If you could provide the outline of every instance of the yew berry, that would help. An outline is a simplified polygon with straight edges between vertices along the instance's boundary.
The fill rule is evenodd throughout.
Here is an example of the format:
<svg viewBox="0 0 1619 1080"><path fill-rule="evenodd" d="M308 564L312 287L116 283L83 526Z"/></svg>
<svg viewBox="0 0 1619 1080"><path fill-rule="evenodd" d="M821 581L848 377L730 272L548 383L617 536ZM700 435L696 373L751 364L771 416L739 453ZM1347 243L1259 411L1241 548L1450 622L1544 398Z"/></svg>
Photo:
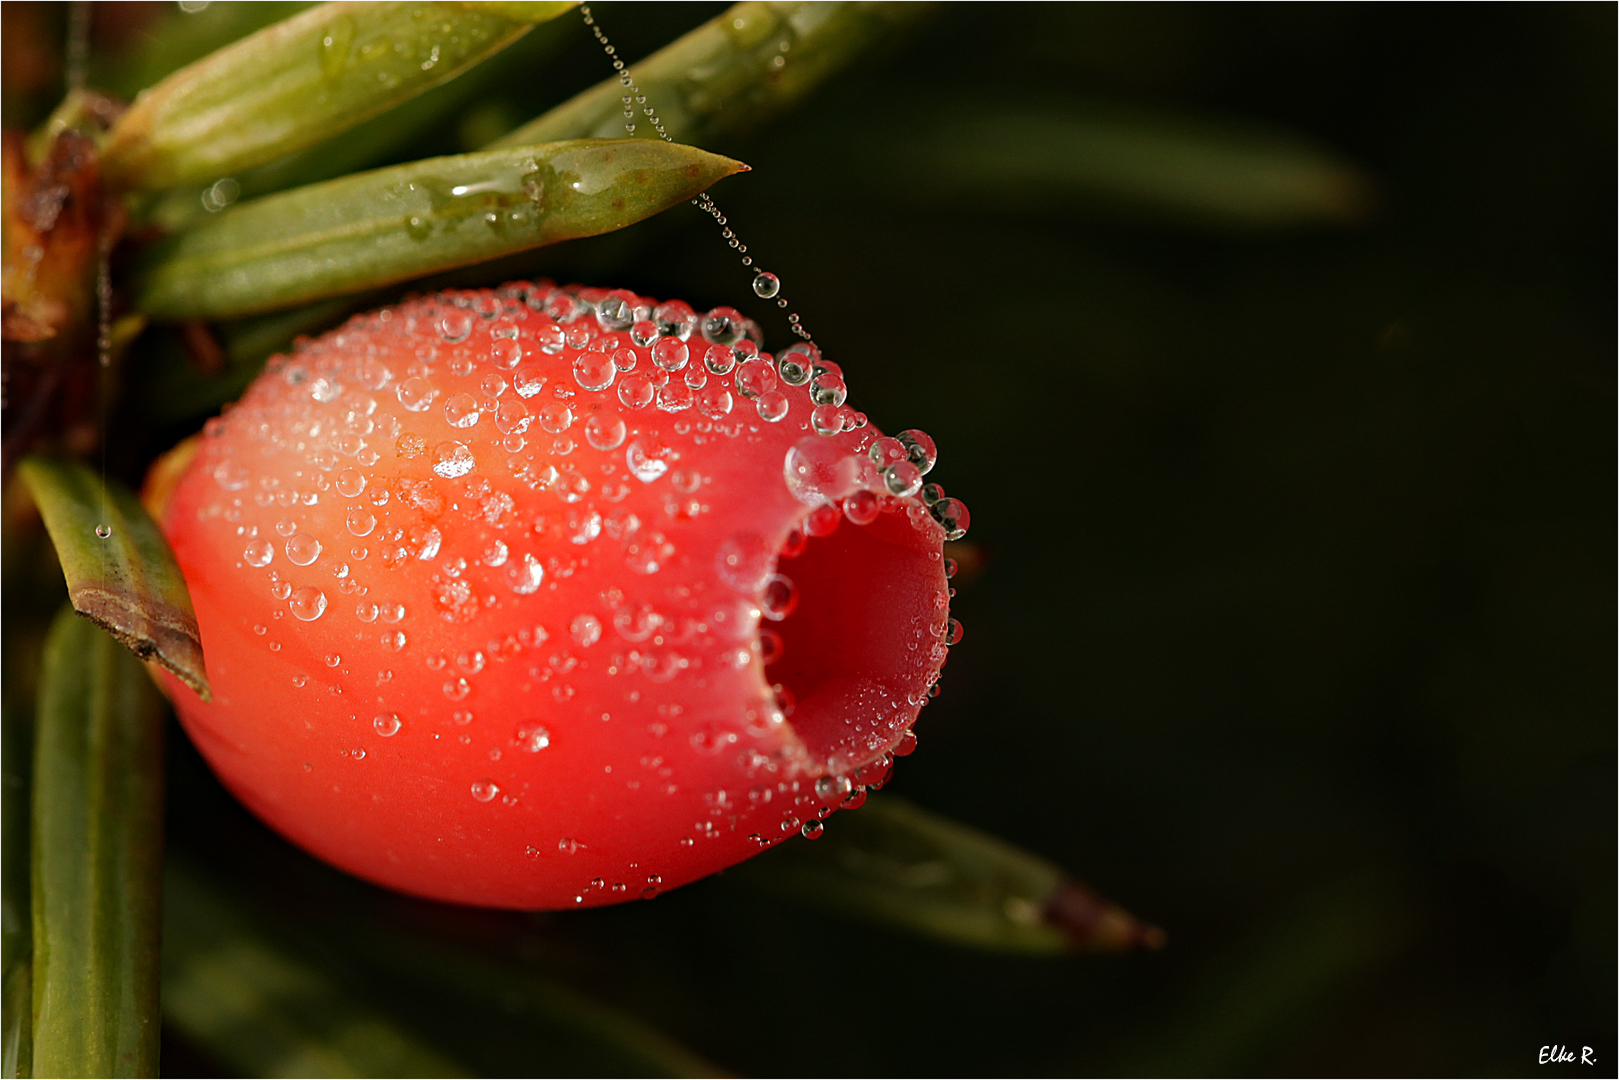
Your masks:
<svg viewBox="0 0 1619 1080"><path fill-rule="evenodd" d="M525 283L414 299L364 316L273 361L239 404L211 423L168 501L163 523L196 605L214 699L205 703L176 682L170 688L183 724L221 779L264 820L309 851L380 884L444 901L533 909L599 904L652 895L740 861L860 800L915 741L909 733L960 628L950 620L944 540L966 528L966 509L924 480L936 452L920 431L886 439L847 404L843 373L808 344L761 353L758 327L728 307L707 312L618 291Z"/></svg>

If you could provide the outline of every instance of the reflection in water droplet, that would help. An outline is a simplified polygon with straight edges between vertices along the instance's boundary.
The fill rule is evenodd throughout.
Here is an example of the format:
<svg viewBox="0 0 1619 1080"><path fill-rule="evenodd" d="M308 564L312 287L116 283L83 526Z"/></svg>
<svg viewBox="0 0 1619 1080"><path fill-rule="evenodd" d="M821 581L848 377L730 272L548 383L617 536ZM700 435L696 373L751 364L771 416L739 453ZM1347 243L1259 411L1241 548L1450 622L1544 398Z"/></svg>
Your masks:
<svg viewBox="0 0 1619 1080"><path fill-rule="evenodd" d="M323 547L316 538L306 533L298 533L286 541L285 550L289 560L297 566L308 566L317 560Z"/></svg>
<svg viewBox="0 0 1619 1080"><path fill-rule="evenodd" d="M321 617L327 606L327 598L321 590L308 586L295 590L288 602L289 609L295 617L303 621L312 621Z"/></svg>
<svg viewBox="0 0 1619 1080"><path fill-rule="evenodd" d="M780 279L775 275L768 272L760 272L755 278L752 284L753 292L762 299L772 299L780 292Z"/></svg>
<svg viewBox="0 0 1619 1080"><path fill-rule="evenodd" d="M470 449L461 442L451 441L439 444L435 449L433 471L438 475L445 478L456 478L464 475L474 468L476 463Z"/></svg>
<svg viewBox="0 0 1619 1080"><path fill-rule="evenodd" d="M472 428L479 422L480 412L476 399L469 394L461 393L448 398L443 407L445 419L454 428Z"/></svg>
<svg viewBox="0 0 1619 1080"><path fill-rule="evenodd" d="M363 506L354 506L349 509L346 516L346 525L350 532L357 537L363 537L369 535L376 527L376 517Z"/></svg>
<svg viewBox="0 0 1619 1080"><path fill-rule="evenodd" d="M438 391L424 378L418 376L407 379L398 385L396 392L399 401L404 408L412 412L421 412L427 410Z"/></svg>
<svg viewBox="0 0 1619 1080"><path fill-rule="evenodd" d="M550 733L546 727L536 724L524 724L517 729L516 739L521 749L531 753L537 753L550 745Z"/></svg>
<svg viewBox="0 0 1619 1080"><path fill-rule="evenodd" d="M798 592L793 582L783 574L774 574L767 582L760 596L760 608L764 617L773 621L785 620L796 608L798 600Z"/></svg>
<svg viewBox="0 0 1619 1080"><path fill-rule="evenodd" d="M531 554L525 554L521 560L508 564L505 571L508 583L512 590L520 595L526 595L535 592L543 581L544 573L543 568L536 557Z"/></svg>
<svg viewBox="0 0 1619 1080"><path fill-rule="evenodd" d="M249 542L244 551L244 560L250 565L256 567L263 567L269 565L274 555L274 547L269 541L260 539Z"/></svg>
<svg viewBox="0 0 1619 1080"><path fill-rule="evenodd" d="M398 716L392 713L384 713L376 716L373 721L373 726L379 735L386 737L391 737L401 729L401 722Z"/></svg>
<svg viewBox="0 0 1619 1080"><path fill-rule="evenodd" d="M96 536L100 538L105 539L112 535L112 530L110 526L105 524L96 524L94 531Z"/></svg>
<svg viewBox="0 0 1619 1080"><path fill-rule="evenodd" d="M499 793L500 789L493 781L486 779L474 781L471 787L471 793L474 799L480 802L489 802Z"/></svg>
<svg viewBox="0 0 1619 1080"><path fill-rule="evenodd" d="M618 414L611 412L600 412L591 414L584 426L585 440L595 449L605 451L614 449L623 443L627 434L626 424Z"/></svg>
<svg viewBox="0 0 1619 1080"><path fill-rule="evenodd" d="M353 469L345 469L337 478L335 486L340 495L351 498L359 496L364 490L367 482L363 474Z"/></svg>

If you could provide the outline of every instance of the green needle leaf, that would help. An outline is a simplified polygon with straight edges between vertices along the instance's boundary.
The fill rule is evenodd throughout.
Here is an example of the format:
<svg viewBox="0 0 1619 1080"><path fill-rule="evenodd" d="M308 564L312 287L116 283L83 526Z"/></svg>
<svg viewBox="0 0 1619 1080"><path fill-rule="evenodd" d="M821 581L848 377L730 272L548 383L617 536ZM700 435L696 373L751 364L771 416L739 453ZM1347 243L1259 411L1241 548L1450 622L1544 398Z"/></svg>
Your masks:
<svg viewBox="0 0 1619 1080"><path fill-rule="evenodd" d="M40 511L57 552L73 607L112 635L143 659L154 660L177 676L207 701L210 697L198 627L186 586L165 539L134 495L114 480L106 485L84 465L75 461L34 457L20 463L18 469Z"/></svg>
<svg viewBox="0 0 1619 1080"><path fill-rule="evenodd" d="M33 872L32 1072L41 1076L156 1076L159 1039L159 952L163 778L161 702L142 665L110 637L64 608L47 637L36 728L31 849Z"/></svg>
<svg viewBox="0 0 1619 1080"><path fill-rule="evenodd" d="M212 319L260 312L388 284L553 243L617 230L694 196L719 179L748 168L741 163L691 147L639 140L579 140L424 160L308 186L245 203L161 243L141 271L136 287L138 307L154 317Z"/></svg>
<svg viewBox="0 0 1619 1080"><path fill-rule="evenodd" d="M243 1076L290 1077L464 1077L472 1073L427 1045L390 1016L370 1006L254 928L240 913L236 899L215 889L204 877L171 860L165 875L165 947L163 961L163 1006L166 1019L198 1046Z"/></svg>
<svg viewBox="0 0 1619 1080"><path fill-rule="evenodd" d="M629 69L672 140L711 146L765 124L893 32L930 14L935 5L927 3L786 3L746 2L734 6ZM614 76L491 144L498 148L579 137L615 137L625 135L624 89ZM637 110L636 138L658 138L652 124Z"/></svg>
<svg viewBox="0 0 1619 1080"><path fill-rule="evenodd" d="M253 34L185 68L141 94L109 134L102 165L111 184L148 189L218 180L325 139L447 80L525 34L535 22L549 19L575 6L572 2L478 5L392 1L325 4Z"/></svg>
<svg viewBox="0 0 1619 1080"><path fill-rule="evenodd" d="M1113 951L1162 945L1163 935L1064 876L1056 865L986 834L925 811L890 795L871 799L858 811L838 814L828 821L823 837L812 842L799 841L733 871L728 877L800 901L819 904L856 918L878 922L956 944L1006 952L1053 955L1069 952Z"/></svg>

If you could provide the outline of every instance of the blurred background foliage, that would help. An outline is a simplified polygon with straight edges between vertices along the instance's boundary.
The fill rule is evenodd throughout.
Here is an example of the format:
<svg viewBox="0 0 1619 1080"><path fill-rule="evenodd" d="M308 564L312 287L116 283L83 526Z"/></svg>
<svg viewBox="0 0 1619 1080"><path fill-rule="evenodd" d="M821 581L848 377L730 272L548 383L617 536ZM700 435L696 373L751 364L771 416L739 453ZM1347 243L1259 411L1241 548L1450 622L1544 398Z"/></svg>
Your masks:
<svg viewBox="0 0 1619 1080"><path fill-rule="evenodd" d="M252 822L171 728L169 915L206 928L252 926L211 952L206 933L166 957L165 1071L175 1075L434 1070L529 1074L727 1071L749 1075L1524 1074L1546 1043L1594 1046L1602 1075L1615 1069L1614 334L1615 9L1610 5L958 5L896 38L779 122L704 144L754 166L715 195L882 428L925 427L943 449L938 477L975 515L957 609L968 632L890 790L1051 858L1170 931L1162 953L1053 960L972 952L853 922L749 886L750 865L647 903L569 914L516 915L441 908L385 894L323 869ZM477 148L604 77L606 63L577 18L564 18L416 103L407 135L374 120L358 159L265 167L337 171ZM786 333L702 214L683 207L638 226L454 275L484 285L531 273L745 308L781 343ZM90 83L126 95L172 66L299 5L95 5ZM190 431L286 332L260 321L216 328L240 371L187 398L180 335L149 331L133 356L119 461L133 480L150 457ZM61 95L60 54L18 43L61 41L66 6L5 3L5 124L35 124ZM40 630L60 596L48 547L10 543L6 558L7 709L29 699ZM641 57L724 9L718 4L601 4L594 9L625 57ZM229 1018L207 1014L222 985L289 1021L248 1058L227 1061ZM19 751L8 723L6 813L17 813ZM300 1045L299 1014L329 1026L323 1046Z"/></svg>

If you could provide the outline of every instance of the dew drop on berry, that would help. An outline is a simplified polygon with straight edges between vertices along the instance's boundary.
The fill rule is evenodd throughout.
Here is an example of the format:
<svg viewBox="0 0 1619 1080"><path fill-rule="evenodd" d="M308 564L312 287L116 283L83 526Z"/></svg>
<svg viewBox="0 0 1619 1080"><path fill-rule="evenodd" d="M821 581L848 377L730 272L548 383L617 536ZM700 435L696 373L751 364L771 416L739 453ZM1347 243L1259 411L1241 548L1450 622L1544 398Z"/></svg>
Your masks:
<svg viewBox="0 0 1619 1080"><path fill-rule="evenodd" d="M469 313L458 310L451 310L441 315L437 322L436 328L443 339L451 344L463 341L470 335L472 327L472 319Z"/></svg>
<svg viewBox="0 0 1619 1080"><path fill-rule="evenodd" d="M486 565L492 567L502 566L508 559L508 547L504 542L498 539L493 539L485 546L480 557L481 561Z"/></svg>
<svg viewBox="0 0 1619 1080"><path fill-rule="evenodd" d="M635 350L628 348L619 348L611 352L614 367L620 372L627 372L633 370L638 365L639 357Z"/></svg>
<svg viewBox="0 0 1619 1080"><path fill-rule="evenodd" d="M710 419L717 420L729 414L734 406L733 396L728 390L716 383L708 385L699 392L696 401L697 410Z"/></svg>
<svg viewBox="0 0 1619 1080"><path fill-rule="evenodd" d="M964 629L962 625L958 620L950 619L947 623L945 637L945 644L952 646L957 644L963 639Z"/></svg>
<svg viewBox="0 0 1619 1080"><path fill-rule="evenodd" d="M263 567L269 565L274 555L274 547L269 541L260 539L249 542L244 551L244 560L253 567Z"/></svg>
<svg viewBox="0 0 1619 1080"><path fill-rule="evenodd" d="M713 309L703 316L701 328L702 336L711 343L726 345L731 345L743 336L744 328L744 318L733 308L721 306Z"/></svg>
<svg viewBox="0 0 1619 1080"><path fill-rule="evenodd" d="M922 484L922 472L909 461L901 461L891 465L883 471L883 481L890 494L902 497L914 495L919 491Z"/></svg>
<svg viewBox="0 0 1619 1080"><path fill-rule="evenodd" d="M401 728L401 721L395 713L383 713L376 716L373 721L373 728L380 736L390 737L396 734Z"/></svg>
<svg viewBox="0 0 1619 1080"><path fill-rule="evenodd" d="M945 531L948 540L960 540L966 533L970 524L970 515L964 503L956 499L948 498L940 501L930 508L935 519Z"/></svg>
<svg viewBox="0 0 1619 1080"><path fill-rule="evenodd" d="M685 368L689 361L689 348L678 339L670 337L658 340L651 350L652 362L662 370L673 372Z"/></svg>
<svg viewBox="0 0 1619 1080"><path fill-rule="evenodd" d="M737 369L735 375L735 383L737 390L743 397L751 399L775 390L777 383L775 368L768 362L755 358L742 363Z"/></svg>
<svg viewBox="0 0 1619 1080"><path fill-rule="evenodd" d="M717 555L717 571L721 579L732 588L749 595L757 593L772 572L775 552L763 537L755 533L743 533L728 538L721 546Z"/></svg>
<svg viewBox="0 0 1619 1080"><path fill-rule="evenodd" d="M663 476L670 466L665 459L668 455L667 448L653 443L649 444L638 438L628 446L626 453L626 464L633 475L644 483L651 483Z"/></svg>
<svg viewBox="0 0 1619 1080"><path fill-rule="evenodd" d="M321 617L327 606L327 598L321 590L306 586L291 593L288 606L293 615L301 621L313 621Z"/></svg>
<svg viewBox="0 0 1619 1080"><path fill-rule="evenodd" d="M727 345L710 345L704 353L704 365L712 374L723 375L730 373L736 365L737 359L736 352Z"/></svg>
<svg viewBox="0 0 1619 1080"><path fill-rule="evenodd" d="M599 620L595 616L588 613L581 613L573 619L570 625L570 635L575 642L582 647L590 647L600 640L602 633L602 626Z"/></svg>
<svg viewBox="0 0 1619 1080"><path fill-rule="evenodd" d="M695 311L683 301L674 300L660 305L653 311L653 320L660 334L675 337L683 341L689 338L696 326L697 318Z"/></svg>
<svg viewBox="0 0 1619 1080"><path fill-rule="evenodd" d="M445 419L454 428L470 428L476 425L480 417L480 410L476 399L469 394L461 393L448 398L443 407Z"/></svg>
<svg viewBox="0 0 1619 1080"><path fill-rule="evenodd" d="M765 585L760 595L760 607L763 617L775 621L785 620L795 610L798 602L798 592L793 582L786 576L778 573L771 576Z"/></svg>
<svg viewBox="0 0 1619 1080"><path fill-rule="evenodd" d="M599 412L591 415L584 424L584 432L587 443L597 450L608 451L616 448L624 442L627 432L625 422L614 412Z"/></svg>
<svg viewBox="0 0 1619 1080"><path fill-rule="evenodd" d="M306 533L297 533L286 541L285 548L287 557L294 565L307 566L316 561L320 554L322 547L318 539Z"/></svg>
<svg viewBox="0 0 1619 1080"><path fill-rule="evenodd" d="M213 471L213 476L218 486L227 491L237 491L245 487L248 479L248 472L246 468L238 463L227 461L216 465Z"/></svg>
<svg viewBox="0 0 1619 1080"><path fill-rule="evenodd" d="M512 376L512 386L520 397L527 398L534 396L542 389L546 382L546 378L537 369L525 367L518 370Z"/></svg>
<svg viewBox="0 0 1619 1080"><path fill-rule="evenodd" d="M523 724L517 729L516 740L520 749L530 753L537 753L546 748L550 745L550 734L547 728L540 724Z"/></svg>
<svg viewBox="0 0 1619 1080"><path fill-rule="evenodd" d="M924 432L916 429L903 431L896 437L905 450L909 461L916 467L920 474L924 475L931 471L937 459L937 450L934 440Z"/></svg>
<svg viewBox="0 0 1619 1080"><path fill-rule="evenodd" d="M630 408L640 409L650 405L654 398L655 386L647 376L640 374L631 374L621 381L618 390L618 397L622 404Z"/></svg>
<svg viewBox="0 0 1619 1080"><path fill-rule="evenodd" d="M794 444L786 453L783 474L788 491L799 501L812 506L844 497L857 486L859 461L835 443L816 437L807 437Z"/></svg>
<svg viewBox="0 0 1619 1080"><path fill-rule="evenodd" d="M804 823L801 828L801 834L807 839L813 840L819 838L822 834L824 830L824 824L820 821L812 820Z"/></svg>
<svg viewBox="0 0 1619 1080"><path fill-rule="evenodd" d="M835 504L825 503L808 512L803 522L802 529L808 536L822 538L832 535L839 526L841 519L840 509Z"/></svg>
<svg viewBox="0 0 1619 1080"><path fill-rule="evenodd" d="M396 395L402 407L411 412L421 412L429 408L438 391L423 377L414 376L401 382L396 389Z"/></svg>
<svg viewBox="0 0 1619 1080"><path fill-rule="evenodd" d="M565 431L572 425L574 418L573 413L569 406L561 402L549 402L541 407L538 414L540 426L546 431L553 434L558 434Z"/></svg>
<svg viewBox="0 0 1619 1080"><path fill-rule="evenodd" d="M496 797L499 793L500 789L492 780L484 779L471 783L471 794L477 801L487 803Z"/></svg>
<svg viewBox="0 0 1619 1080"><path fill-rule="evenodd" d="M573 363L574 378L582 388L591 391L603 391L612 384L618 371L610 356L595 352L585 352L576 357Z"/></svg>
<svg viewBox="0 0 1619 1080"><path fill-rule="evenodd" d="M365 489L367 482L366 477L358 471L353 469L345 469L337 478L335 486L340 495L350 498L358 497Z"/></svg>
<svg viewBox="0 0 1619 1080"><path fill-rule="evenodd" d="M362 623L370 623L375 621L378 616L378 608L374 603L362 602L356 606L356 616Z"/></svg>
<svg viewBox="0 0 1619 1080"><path fill-rule="evenodd" d="M505 570L506 579L512 591L520 595L532 594L540 587L545 573L539 561L531 554L525 554L521 560L508 564Z"/></svg>
<svg viewBox="0 0 1619 1080"><path fill-rule="evenodd" d="M868 491L859 490L843 501L843 512L853 524L864 526L872 523L879 515L881 507L875 495Z"/></svg>
<svg viewBox="0 0 1619 1080"><path fill-rule="evenodd" d="M345 522L349 531L356 537L364 537L368 535L376 528L376 516L362 506L353 506L347 512Z"/></svg>
<svg viewBox="0 0 1619 1080"><path fill-rule="evenodd" d="M435 447L433 472L441 477L452 479L465 475L475 467L474 457L469 447L459 441L447 441Z"/></svg>
<svg viewBox="0 0 1619 1080"><path fill-rule="evenodd" d="M755 404L757 413L762 420L772 423L778 422L786 417L790 410L790 403L788 398L779 391L769 391L759 396Z"/></svg>

